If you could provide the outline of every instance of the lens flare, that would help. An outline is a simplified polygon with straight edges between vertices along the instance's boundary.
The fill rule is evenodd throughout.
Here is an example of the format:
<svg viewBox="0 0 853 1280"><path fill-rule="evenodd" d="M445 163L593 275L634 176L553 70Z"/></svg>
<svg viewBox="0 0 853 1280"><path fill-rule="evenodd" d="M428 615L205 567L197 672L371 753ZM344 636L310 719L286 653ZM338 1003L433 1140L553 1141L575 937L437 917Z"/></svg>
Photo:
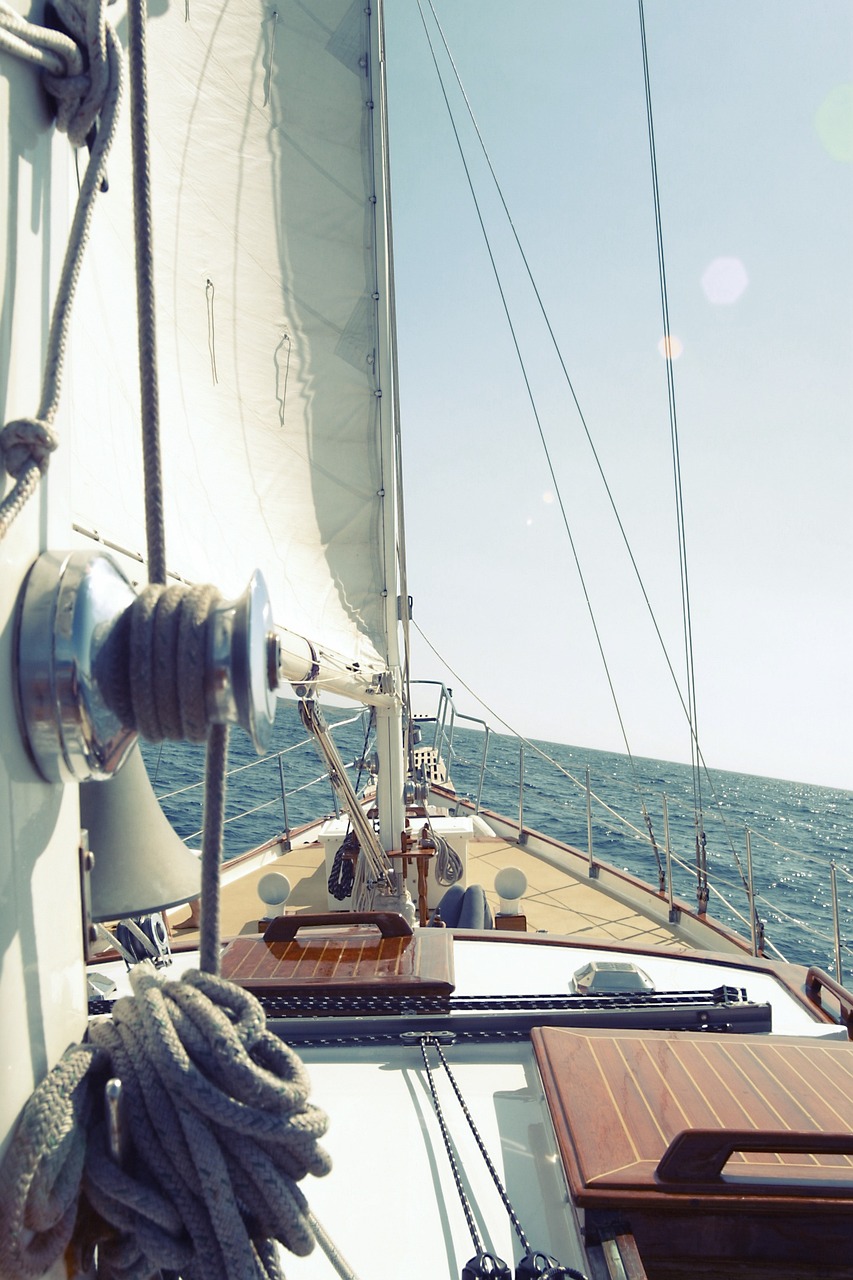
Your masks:
<svg viewBox="0 0 853 1280"><path fill-rule="evenodd" d="M824 148L832 158L845 163L853 162L853 84L841 84L832 89L820 105L815 116L815 128Z"/></svg>
<svg viewBox="0 0 853 1280"><path fill-rule="evenodd" d="M739 299L747 288L749 280L744 264L738 257L717 257L707 266L701 278L702 289L710 302L715 305L731 305Z"/></svg>
<svg viewBox="0 0 853 1280"><path fill-rule="evenodd" d="M673 361L679 358L683 350L683 345L680 339L676 335L670 334L662 337L658 344L658 350L662 357Z"/></svg>

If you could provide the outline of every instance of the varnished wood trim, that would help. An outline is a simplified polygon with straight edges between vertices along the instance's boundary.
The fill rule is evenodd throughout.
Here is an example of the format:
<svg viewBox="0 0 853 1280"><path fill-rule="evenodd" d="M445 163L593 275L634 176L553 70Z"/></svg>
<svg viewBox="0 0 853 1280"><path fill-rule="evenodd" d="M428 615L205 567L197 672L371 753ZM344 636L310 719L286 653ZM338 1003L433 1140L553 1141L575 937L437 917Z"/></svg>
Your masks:
<svg viewBox="0 0 853 1280"><path fill-rule="evenodd" d="M807 973L805 983L805 992L808 999L824 1016L828 1016L822 1005L821 990L826 990L838 1001L840 1021L847 1027L848 1038L853 1039L853 994L819 967L811 966Z"/></svg>

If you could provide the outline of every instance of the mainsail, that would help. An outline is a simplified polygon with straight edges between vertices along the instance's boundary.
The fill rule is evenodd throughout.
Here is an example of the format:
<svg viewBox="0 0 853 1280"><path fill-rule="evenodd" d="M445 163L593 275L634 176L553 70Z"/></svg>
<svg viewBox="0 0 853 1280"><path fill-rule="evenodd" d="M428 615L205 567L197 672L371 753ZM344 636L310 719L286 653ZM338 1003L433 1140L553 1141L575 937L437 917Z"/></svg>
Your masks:
<svg viewBox="0 0 853 1280"><path fill-rule="evenodd" d="M189 581L212 581L226 594L239 594L256 566L265 573L278 623L345 657L364 672L396 665L387 619L396 608L394 453L384 190L380 146L378 17L358 0L289 0L273 7L222 0L215 5L186 2L153 9L148 30L152 186L168 568ZM128 146L115 148L109 191L101 200L77 305L67 404L75 456L74 518L78 529L133 552L144 548Z"/></svg>

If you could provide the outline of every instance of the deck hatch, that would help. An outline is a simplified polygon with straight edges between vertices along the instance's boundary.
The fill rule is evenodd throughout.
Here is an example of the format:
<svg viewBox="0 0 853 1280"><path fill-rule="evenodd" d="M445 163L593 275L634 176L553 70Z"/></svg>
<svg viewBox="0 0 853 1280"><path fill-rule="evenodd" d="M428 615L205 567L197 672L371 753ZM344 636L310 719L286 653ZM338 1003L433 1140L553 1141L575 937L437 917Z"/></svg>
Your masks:
<svg viewBox="0 0 853 1280"><path fill-rule="evenodd" d="M638 1034L541 1028L531 1034L573 1196L579 1206L663 1206L665 1201L693 1197L725 1197L734 1213L759 1203L782 1210L792 1197L849 1214L853 1191L853 1048L846 1043L793 1037L745 1038L727 1035L647 1032Z"/></svg>
<svg viewBox="0 0 853 1280"><path fill-rule="evenodd" d="M373 1001L387 1002L418 1000L439 1009L447 1007L454 987L451 937L443 930L426 930L394 936L361 926L329 927L328 917L318 917L318 928L295 936L280 936L289 931L269 928L263 938L240 936L227 946L222 957L222 975L252 992L263 1000L274 999L277 1014L286 1014L289 997L293 1001L293 1013L304 1013L312 1008L330 1014L369 1010Z"/></svg>

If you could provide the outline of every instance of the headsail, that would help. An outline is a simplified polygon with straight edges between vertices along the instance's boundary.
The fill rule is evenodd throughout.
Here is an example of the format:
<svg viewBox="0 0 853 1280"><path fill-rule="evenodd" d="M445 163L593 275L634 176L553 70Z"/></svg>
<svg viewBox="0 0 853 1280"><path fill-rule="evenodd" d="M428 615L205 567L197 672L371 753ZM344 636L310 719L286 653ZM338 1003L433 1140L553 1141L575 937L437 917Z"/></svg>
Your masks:
<svg viewBox="0 0 853 1280"><path fill-rule="evenodd" d="M384 193L373 76L378 59L378 19L358 0L317 0L301 3L197 5L172 3L149 22L151 157L169 568L188 580L214 580L224 593L237 593L257 565L268 580L277 622L369 670L389 666L385 600L397 600L396 573L384 524L393 521L395 479L383 457L382 432L391 432L391 371L385 317L390 306L384 268ZM81 288L68 400L76 455L75 522L82 529L133 551L144 547L139 457L129 191L124 156L116 156Z"/></svg>

